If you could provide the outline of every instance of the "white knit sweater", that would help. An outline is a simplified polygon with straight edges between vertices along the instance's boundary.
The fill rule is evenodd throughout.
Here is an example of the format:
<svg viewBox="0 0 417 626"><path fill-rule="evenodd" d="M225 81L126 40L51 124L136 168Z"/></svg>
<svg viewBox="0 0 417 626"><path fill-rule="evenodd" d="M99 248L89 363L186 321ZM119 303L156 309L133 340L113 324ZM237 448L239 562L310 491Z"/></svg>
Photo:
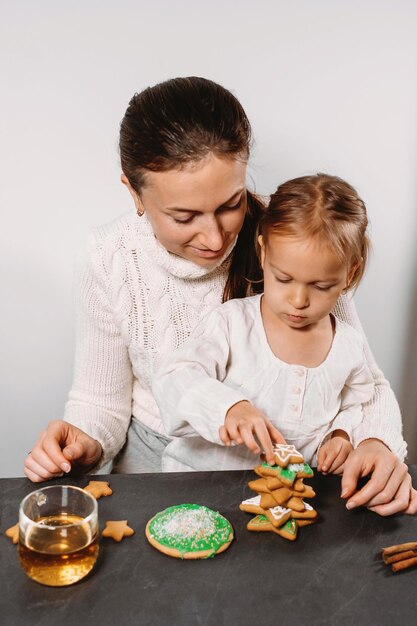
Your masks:
<svg viewBox="0 0 417 626"><path fill-rule="evenodd" d="M64 419L82 429L100 442L104 452L100 465L104 464L115 456L124 444L131 417L164 435L164 430L151 389L152 376L162 360L185 340L199 320L209 311L220 303L229 267L229 258L221 260L215 268L204 268L170 253L156 240L146 215L139 217L134 213L130 213L94 231L89 241L85 255L78 272L77 307L77 340L74 379L66 407ZM367 362L374 378L376 391L373 400L365 406L365 418L356 443L371 437L381 439L401 460L406 456L406 446L401 434L402 429L400 411L393 393L376 364L366 342ZM336 316L363 332L352 301L348 296L341 296L334 312Z"/></svg>

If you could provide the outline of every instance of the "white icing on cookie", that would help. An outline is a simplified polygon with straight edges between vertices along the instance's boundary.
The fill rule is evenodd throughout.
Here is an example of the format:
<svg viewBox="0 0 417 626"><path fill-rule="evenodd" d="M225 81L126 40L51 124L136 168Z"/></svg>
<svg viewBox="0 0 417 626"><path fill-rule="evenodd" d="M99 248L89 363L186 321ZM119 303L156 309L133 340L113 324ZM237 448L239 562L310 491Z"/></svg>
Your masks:
<svg viewBox="0 0 417 626"><path fill-rule="evenodd" d="M275 444L273 449L274 453L279 459L283 464L289 461L290 457L295 455L302 458L302 456L296 449L294 445Z"/></svg>
<svg viewBox="0 0 417 626"><path fill-rule="evenodd" d="M288 512L291 512L291 510L287 508L279 506L275 506L277 507L270 508L269 510L271 514L274 518L275 520L279 520L283 518Z"/></svg>
<svg viewBox="0 0 417 626"><path fill-rule="evenodd" d="M304 469L304 464L302 463L297 464L291 463L293 464L288 464L286 469L288 469L294 472L303 471Z"/></svg>
<svg viewBox="0 0 417 626"><path fill-rule="evenodd" d="M259 495L253 497L243 501L242 504L246 504L251 505L260 506L260 504L261 496Z"/></svg>

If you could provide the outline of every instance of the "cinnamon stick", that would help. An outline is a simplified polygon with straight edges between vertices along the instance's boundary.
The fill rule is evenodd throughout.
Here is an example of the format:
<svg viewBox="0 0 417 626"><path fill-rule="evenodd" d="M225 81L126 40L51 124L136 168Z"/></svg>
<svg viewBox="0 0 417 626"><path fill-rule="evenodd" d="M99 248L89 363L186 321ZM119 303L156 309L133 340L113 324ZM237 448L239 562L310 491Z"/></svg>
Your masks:
<svg viewBox="0 0 417 626"><path fill-rule="evenodd" d="M405 543L392 546L385 548L382 549L382 557L387 556L389 556L400 552L404 552L410 550L416 550L417 548L417 542L407 542L409 543Z"/></svg>
<svg viewBox="0 0 417 626"><path fill-rule="evenodd" d="M417 557L417 551L412 550L408 550L410 551L400 552L395 554L391 556L383 556L383 560L385 564L390 564L404 560L414 557Z"/></svg>
<svg viewBox="0 0 417 626"><path fill-rule="evenodd" d="M391 568L393 572L396 572L407 569L413 566L417 565L417 557L406 559L393 564Z"/></svg>

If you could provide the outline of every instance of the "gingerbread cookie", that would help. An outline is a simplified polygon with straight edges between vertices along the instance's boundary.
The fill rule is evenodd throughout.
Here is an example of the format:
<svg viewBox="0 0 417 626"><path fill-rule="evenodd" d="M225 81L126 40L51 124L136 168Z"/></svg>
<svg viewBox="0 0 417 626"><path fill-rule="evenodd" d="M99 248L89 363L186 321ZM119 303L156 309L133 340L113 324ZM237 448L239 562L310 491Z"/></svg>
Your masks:
<svg viewBox="0 0 417 626"><path fill-rule="evenodd" d="M280 506L276 506L265 510L264 514L274 527L278 527L283 525L290 519L291 515L291 509L284 507Z"/></svg>
<svg viewBox="0 0 417 626"><path fill-rule="evenodd" d="M296 478L296 480L295 480L292 488L296 491L303 491L303 490L305 486L303 483L303 479L301 478Z"/></svg>
<svg viewBox="0 0 417 626"><path fill-rule="evenodd" d="M272 508L276 506L277 504L272 494L268 493L261 493L260 505L262 509Z"/></svg>
<svg viewBox="0 0 417 626"><path fill-rule="evenodd" d="M286 507L290 508L293 511L301 512L305 510L305 504L301 498L292 496L286 503Z"/></svg>
<svg viewBox="0 0 417 626"><path fill-rule="evenodd" d="M283 486L292 487L293 484L297 476L296 473L288 468L284 468L278 465L270 465L266 462L264 462L254 470L260 475L264 477L271 477L279 480Z"/></svg>
<svg viewBox="0 0 417 626"><path fill-rule="evenodd" d="M247 523L247 530L255 532L273 532L283 537L292 541L296 539L298 527L298 520L290 519L280 526L276 527L263 515L257 515Z"/></svg>
<svg viewBox="0 0 417 626"><path fill-rule="evenodd" d="M264 508L261 506L262 496L263 494L259 495L244 501L238 507L243 511L266 516L269 521L275 526L279 526L285 523L291 517L291 510L287 508L279 506Z"/></svg>
<svg viewBox="0 0 417 626"><path fill-rule="evenodd" d="M296 540L299 523L295 520L290 518L283 525L276 527L263 515L257 515L247 523L247 530L255 532L273 532L291 541Z"/></svg>
<svg viewBox="0 0 417 626"><path fill-rule="evenodd" d="M201 505L193 504L183 504L172 506L158 513L146 525L146 536L149 542L157 549L167 555L184 559L203 559L215 556L228 548L233 538L233 530L230 522L219 513Z"/></svg>
<svg viewBox="0 0 417 626"><path fill-rule="evenodd" d="M239 506L240 510L251 513L258 514L264 514L264 510L261 506L260 501L261 503L261 495L258 495L251 498L244 500Z"/></svg>
<svg viewBox="0 0 417 626"><path fill-rule="evenodd" d="M298 464L289 464L285 467L281 467L280 465L274 465L272 466L265 462L255 468L258 474L264 477L271 477L279 479L286 487L292 487L292 486L297 478L302 478L311 477L314 475L309 465L304 463Z"/></svg>
<svg viewBox="0 0 417 626"><path fill-rule="evenodd" d="M276 529L274 526L273 530L275 533L291 541L295 540L297 536L298 526L298 522L293 519L289 519L286 523Z"/></svg>
<svg viewBox="0 0 417 626"><path fill-rule="evenodd" d="M275 477L268 476L265 478L268 489L272 491L279 488L284 487L284 484L279 478Z"/></svg>
<svg viewBox="0 0 417 626"><path fill-rule="evenodd" d="M298 491L294 489L292 494L296 497L307 498L311 498L315 497L316 493L310 485L303 485L303 489Z"/></svg>
<svg viewBox="0 0 417 626"><path fill-rule="evenodd" d="M297 511L293 510L292 513L292 517L295 519L313 519L317 518L317 511L314 510L308 503L304 503L304 507L305 507L303 511Z"/></svg>
<svg viewBox="0 0 417 626"><path fill-rule="evenodd" d="M264 515L258 514L248 522L247 527L248 531L260 532L269 531L273 531L274 528L270 521Z"/></svg>
<svg viewBox="0 0 417 626"><path fill-rule="evenodd" d="M274 499L276 503L277 504L281 505L288 501L292 496L292 492L293 493L290 489L285 487L280 487L282 488L275 489L271 492Z"/></svg>
<svg viewBox="0 0 417 626"><path fill-rule="evenodd" d="M127 520L121 520L119 521L106 521L106 526L102 533L102 537L109 537L113 539L117 542L119 542L125 537L132 536L135 532L132 528L128 527Z"/></svg>
<svg viewBox="0 0 417 626"><path fill-rule="evenodd" d="M268 493L270 492L270 488L269 488L267 483L267 479L263 478L259 478L248 483L248 487L252 490L258 493Z"/></svg>
<svg viewBox="0 0 417 626"><path fill-rule="evenodd" d="M304 459L302 455L297 451L294 445L275 444L273 448L275 459L276 464L282 467L287 467L289 463L303 463Z"/></svg>
<svg viewBox="0 0 417 626"><path fill-rule="evenodd" d="M19 535L19 523L16 523L16 524L10 527L5 531L5 535L11 539L14 545L18 543Z"/></svg>
<svg viewBox="0 0 417 626"><path fill-rule="evenodd" d="M310 478L315 474L311 468L307 463L301 462L303 463L291 463L285 468L295 473L297 478Z"/></svg>
<svg viewBox="0 0 417 626"><path fill-rule="evenodd" d="M92 495L97 500L104 496L109 496L113 494L112 490L109 486L109 483L104 481L90 481L87 486L83 488L86 491Z"/></svg>
<svg viewBox="0 0 417 626"><path fill-rule="evenodd" d="M267 478L269 477L279 479L281 484L288 484L281 480L280 476L278 475L282 469L279 465L270 465L266 462L263 462L262 464L254 468L255 473L262 477ZM289 482L289 486L293 485Z"/></svg>
<svg viewBox="0 0 417 626"><path fill-rule="evenodd" d="M301 527L313 524L317 521L317 517L313 519L299 519L301 518L296 519L297 525L299 527Z"/></svg>

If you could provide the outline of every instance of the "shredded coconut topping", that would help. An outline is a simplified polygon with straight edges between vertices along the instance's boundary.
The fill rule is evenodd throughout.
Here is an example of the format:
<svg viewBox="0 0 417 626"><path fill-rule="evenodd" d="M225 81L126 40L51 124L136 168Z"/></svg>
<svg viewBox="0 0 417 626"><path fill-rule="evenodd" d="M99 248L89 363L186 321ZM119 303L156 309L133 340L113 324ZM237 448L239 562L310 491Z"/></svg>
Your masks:
<svg viewBox="0 0 417 626"><path fill-rule="evenodd" d="M175 511L165 519L162 519L157 532L162 536L180 536L183 538L190 538L201 539L209 536L216 532L216 524L205 509L183 510L180 509Z"/></svg>

